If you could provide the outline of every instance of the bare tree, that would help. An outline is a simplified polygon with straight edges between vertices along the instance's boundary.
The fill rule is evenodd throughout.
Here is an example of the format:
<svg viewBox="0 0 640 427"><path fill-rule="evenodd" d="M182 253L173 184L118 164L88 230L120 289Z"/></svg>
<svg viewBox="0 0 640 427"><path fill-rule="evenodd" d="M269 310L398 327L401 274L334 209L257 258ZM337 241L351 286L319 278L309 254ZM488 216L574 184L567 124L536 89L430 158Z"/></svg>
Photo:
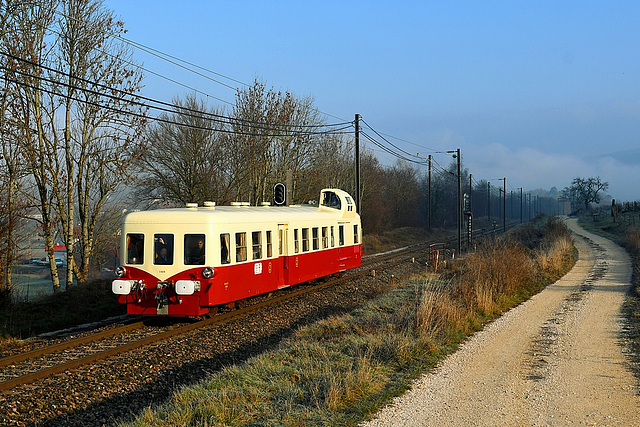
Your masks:
<svg viewBox="0 0 640 427"><path fill-rule="evenodd" d="M0 191L0 230L2 245L0 249L0 296L10 296L12 285L12 265L16 256L15 234L17 226L17 219L20 211L16 196L21 176L21 163L18 157L19 152L12 121L10 115L9 102L11 102L11 86L7 79L3 79L0 95L0 143L2 147ZM9 0L0 4L0 40L4 45L11 32L10 25L12 16L20 6L19 2ZM2 56L0 60L3 65L3 69L6 70L7 56Z"/></svg>
<svg viewBox="0 0 640 427"><path fill-rule="evenodd" d="M64 127L62 133L57 130L57 119L50 122L52 135L56 135L56 146L63 155L63 161L56 156L53 163L57 169L65 172L53 189L56 196L58 214L61 219L68 256L67 285L72 283L72 269L79 281L87 281L90 261L94 246L94 231L101 211L105 203L127 177L145 121L145 108L139 102L138 95L141 89L142 74L132 59L132 51L116 37L124 32L124 24L114 18L113 13L103 7L101 0L62 0L63 10L57 22L59 36L57 65L61 87L59 94L64 116ZM74 249L74 225L75 217L74 206L77 202L80 224L80 250ZM79 266L75 262L75 253L79 259Z"/></svg>
<svg viewBox="0 0 640 427"><path fill-rule="evenodd" d="M235 178L230 172L228 142L226 123L221 111L207 107L204 102L189 94L185 100L174 99L174 113L160 115L161 120L149 128L146 134L146 147L140 159L141 176L136 185L138 199L150 203L155 200L165 204L213 201L223 203L231 200Z"/></svg>
<svg viewBox="0 0 640 427"><path fill-rule="evenodd" d="M113 35L123 32L123 24L115 20L99 0L27 1L11 19L11 35L6 42L7 57L6 78L11 84L13 98L11 116L34 191L23 190L41 212L43 233L47 247L54 290L60 287L54 252L56 234L60 233L66 245L68 265L66 283L71 286L74 273L80 282L87 280L93 245L96 222L107 199L128 177L127 171L144 122L144 111L137 99L142 76L131 60L131 51ZM77 218L80 224L79 229L73 230Z"/></svg>
<svg viewBox="0 0 640 427"><path fill-rule="evenodd" d="M58 272L55 263L54 249L57 227L55 213L53 209L53 196L50 187L55 178L50 167L51 159L55 152L51 137L46 131L47 124L51 119L51 109L47 109L45 105L51 105L51 92L47 80L47 72L43 65L51 61L51 46L47 43L56 5L53 1L22 2L6 20L6 32L3 44L5 59L4 65L5 79L8 84L6 89L10 99L8 105L7 116L22 158L24 165L30 176L30 186L23 189L23 194L40 212L42 233L46 243L50 260L52 285L55 291L60 287Z"/></svg>
<svg viewBox="0 0 640 427"><path fill-rule="evenodd" d="M609 182L602 182L600 177L596 177L584 178L576 177L572 182L571 186L565 188L562 192L563 196L568 198L575 209L582 205L588 212L590 203L600 203L601 192L608 190Z"/></svg>
<svg viewBox="0 0 640 427"><path fill-rule="evenodd" d="M233 160L232 165L233 175L237 177L237 196L254 204L269 200L271 196L270 190L276 179L281 180L287 170L302 174L311 167L315 147L319 142L318 129L325 124L316 109L311 98L296 99L291 93L276 92L273 88L266 90L265 84L256 80L252 86L238 91L232 121L233 134L231 139ZM297 182L293 183L292 193L295 200L300 197L297 193Z"/></svg>
<svg viewBox="0 0 640 427"><path fill-rule="evenodd" d="M420 195L419 173L417 169L406 162L398 161L395 165L385 170L384 188L385 200L387 207L387 215L385 223L385 228L390 229L409 226L416 227L420 225Z"/></svg>
<svg viewBox="0 0 640 427"><path fill-rule="evenodd" d="M340 134L329 134L318 137L317 143L313 144L313 153L309 153L309 165L305 168L295 170L296 195L297 199L308 200L317 198L322 188L330 187L343 189L353 194L354 186L354 155L353 138L348 138Z"/></svg>

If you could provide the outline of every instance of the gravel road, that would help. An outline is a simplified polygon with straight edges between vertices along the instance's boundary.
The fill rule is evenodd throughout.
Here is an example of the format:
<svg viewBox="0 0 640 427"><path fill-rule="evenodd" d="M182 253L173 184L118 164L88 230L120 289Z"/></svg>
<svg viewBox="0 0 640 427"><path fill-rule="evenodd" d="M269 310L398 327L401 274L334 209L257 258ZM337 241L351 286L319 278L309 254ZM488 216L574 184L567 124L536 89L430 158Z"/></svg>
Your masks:
<svg viewBox="0 0 640 427"><path fill-rule="evenodd" d="M566 276L525 303L510 311L475 335L434 370L417 381L411 390L378 413L366 426L438 426L461 425L474 426L609 425L640 426L640 396L636 382L620 345L621 333L620 309L630 284L631 270L629 258L623 249L606 239L587 232L578 226L574 218L566 221L573 232L580 259Z"/></svg>

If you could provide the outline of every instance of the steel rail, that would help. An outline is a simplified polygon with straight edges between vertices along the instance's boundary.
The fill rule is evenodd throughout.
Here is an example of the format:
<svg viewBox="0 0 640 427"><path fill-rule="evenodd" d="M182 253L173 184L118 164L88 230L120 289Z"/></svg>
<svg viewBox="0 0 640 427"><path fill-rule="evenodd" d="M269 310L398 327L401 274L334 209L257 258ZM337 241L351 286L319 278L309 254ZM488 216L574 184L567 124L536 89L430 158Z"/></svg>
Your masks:
<svg viewBox="0 0 640 427"><path fill-rule="evenodd" d="M266 307L277 305L305 294L321 290L368 273L375 268L364 269L306 288L298 288L291 292L229 312L218 314L213 317L167 331L156 334L109 349L94 353L80 358L1 382L0 383L0 393L3 393L19 385L32 383L36 381L68 370L72 370L80 366L133 350L147 345L211 325L222 325L236 318L245 316ZM61 349L73 347L70 343L74 343L96 341L96 336L78 338L67 343L62 343L41 349L37 349L30 352L2 359L2 364L5 365L40 355L49 354ZM101 333L102 338L109 332L114 335L120 332L126 332L124 327ZM387 268L407 260L405 255L401 260L381 266ZM127 326L135 330L134 325ZM395 254L395 258L401 255Z"/></svg>
<svg viewBox="0 0 640 427"><path fill-rule="evenodd" d="M0 394L19 385L31 383L55 374L74 369L82 365L100 360L179 335L210 325L223 325L238 317L244 316L269 306L274 306L305 294L318 291L358 277L369 273L377 268L388 268L414 258L416 254L423 254L422 248L434 242L430 242L411 246L404 250L382 257L368 260L360 267L353 269L351 274L347 274L307 288L300 287L291 292L229 312L218 314L210 318L150 336L70 361L8 380L0 382ZM52 353L59 350L73 347L78 345L139 328L142 323L141 321L122 327L85 337L78 338L67 342L0 359L0 367L34 357ZM381 265L367 268L367 266L387 261L394 258L398 260ZM452 244L455 239L446 239L445 243Z"/></svg>
<svg viewBox="0 0 640 427"><path fill-rule="evenodd" d="M109 330L100 332L66 341L56 344L36 349L27 352L5 357L0 360L0 367L24 361L30 358L33 358L71 348L107 337L137 329L142 327L142 319L140 321Z"/></svg>

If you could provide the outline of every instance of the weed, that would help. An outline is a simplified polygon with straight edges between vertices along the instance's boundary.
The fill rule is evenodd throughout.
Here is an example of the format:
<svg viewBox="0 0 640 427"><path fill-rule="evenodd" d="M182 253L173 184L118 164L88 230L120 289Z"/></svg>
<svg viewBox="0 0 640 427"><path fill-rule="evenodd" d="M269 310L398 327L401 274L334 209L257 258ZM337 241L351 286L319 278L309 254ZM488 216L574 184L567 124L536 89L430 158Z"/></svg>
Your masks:
<svg viewBox="0 0 640 427"><path fill-rule="evenodd" d="M558 267L565 270L572 261L572 248L563 243L557 244L545 234L563 235L557 224L543 224L536 228L528 229L517 238L493 241L448 273L446 281L434 276L418 276L392 289L376 300L348 314L331 317L301 328L274 351L257 356L242 365L228 367L201 384L178 391L171 402L153 411L146 411L133 425L268 425L291 426L316 425L356 425L394 396L399 395L410 386L412 380L433 366L470 334L481 328L484 323L541 288L539 280L548 274L537 274L543 265L548 272Z"/></svg>

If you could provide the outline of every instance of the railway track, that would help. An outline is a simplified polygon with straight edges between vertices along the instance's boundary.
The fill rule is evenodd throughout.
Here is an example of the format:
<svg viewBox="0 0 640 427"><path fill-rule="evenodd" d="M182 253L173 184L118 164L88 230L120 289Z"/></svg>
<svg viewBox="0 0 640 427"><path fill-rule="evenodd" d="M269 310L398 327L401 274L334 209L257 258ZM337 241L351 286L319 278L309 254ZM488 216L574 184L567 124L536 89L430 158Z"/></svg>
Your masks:
<svg viewBox="0 0 640 427"><path fill-rule="evenodd" d="M127 325L69 340L53 345L0 359L0 394L19 386L31 383L62 372L75 370L81 366L92 363L148 345L212 325L222 325L234 319L249 315L266 307L285 303L309 293L335 286L345 281L354 279L360 276L370 274L375 270L389 268L405 262L426 262L427 258L426 252L431 242L411 246L385 254L368 257L363 261L361 267L345 272L341 277L325 279L312 286L297 286L265 299L252 298L250 304L244 305L247 301L242 301L238 309L224 313L218 313L212 317L186 324L174 325L166 330L145 327L141 320ZM443 240L444 245L454 245L457 241L457 235Z"/></svg>
<svg viewBox="0 0 640 427"><path fill-rule="evenodd" d="M224 313L218 313L212 317L180 325L175 325L167 330L159 331L155 328L145 327L142 321L73 339L49 346L10 356L0 359L0 394L21 385L32 383L50 376L64 372L144 346L211 325L222 325L232 320L252 313L269 306L281 304L311 292L315 292L370 273L373 269L388 268L424 253L424 246L407 248L404 250L365 261L361 266L340 276L322 280L311 286L297 286L282 293L278 292L275 296L245 305L241 302L238 309Z"/></svg>

